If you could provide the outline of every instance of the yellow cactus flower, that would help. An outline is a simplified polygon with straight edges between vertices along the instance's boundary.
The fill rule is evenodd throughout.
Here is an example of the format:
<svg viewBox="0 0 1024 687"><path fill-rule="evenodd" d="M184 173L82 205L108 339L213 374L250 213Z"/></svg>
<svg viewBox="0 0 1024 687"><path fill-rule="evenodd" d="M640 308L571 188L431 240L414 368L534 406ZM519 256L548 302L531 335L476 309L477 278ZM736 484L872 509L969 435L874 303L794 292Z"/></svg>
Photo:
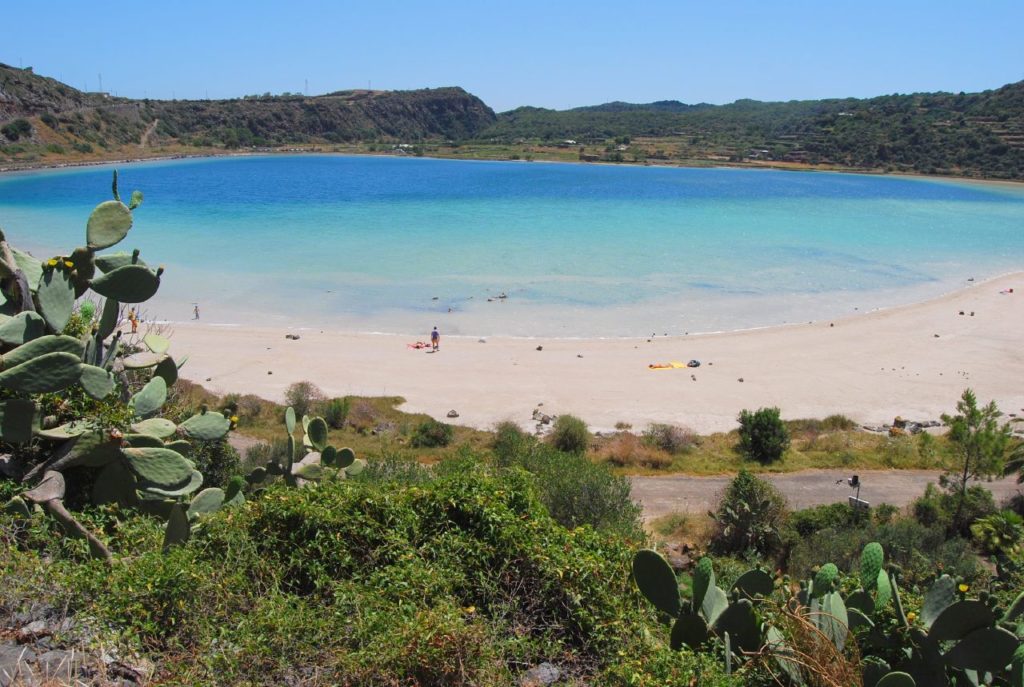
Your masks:
<svg viewBox="0 0 1024 687"><path fill-rule="evenodd" d="M474 606L467 606L462 609L465 613L470 614L474 614L476 610Z"/></svg>
<svg viewBox="0 0 1024 687"><path fill-rule="evenodd" d="M234 415L233 414L230 418L230 422L236 424L237 424L239 420L238 416Z"/></svg>
<svg viewBox="0 0 1024 687"><path fill-rule="evenodd" d="M74 267L74 263L73 262L69 260L64 260L64 265L65 267L70 269Z"/></svg>
<svg viewBox="0 0 1024 687"><path fill-rule="evenodd" d="M960 583L958 587L960 593L967 593L969 590L969 585L968 585L964 583Z"/></svg>
<svg viewBox="0 0 1024 687"><path fill-rule="evenodd" d="M917 614L913 612L909 612L906 617L909 622L914 622L917 616Z"/></svg>
<svg viewBox="0 0 1024 687"><path fill-rule="evenodd" d="M47 263L48 266L53 267L57 266L58 262L58 258L51 258Z"/></svg>

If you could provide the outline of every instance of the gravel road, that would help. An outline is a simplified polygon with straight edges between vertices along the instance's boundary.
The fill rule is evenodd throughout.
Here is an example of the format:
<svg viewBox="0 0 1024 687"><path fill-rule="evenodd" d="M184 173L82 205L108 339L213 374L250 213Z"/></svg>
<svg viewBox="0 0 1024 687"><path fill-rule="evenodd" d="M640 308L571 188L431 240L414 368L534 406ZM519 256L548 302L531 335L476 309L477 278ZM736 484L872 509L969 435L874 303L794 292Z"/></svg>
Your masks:
<svg viewBox="0 0 1024 687"><path fill-rule="evenodd" d="M703 513L713 508L724 488L733 476L701 476L672 475L668 476L637 476L631 478L633 498L644 507L644 519L651 519L675 512L690 512ZM760 475L773 483L786 497L792 509L845 501L854 492L845 482L850 473L831 469L827 470L811 470L782 474ZM927 482L938 482L940 472L923 470L894 470L890 471L860 471L861 485L860 498L874 505L885 503L903 507L923 493ZM1017 485L1015 477L984 483L993 493L997 503L1024 489L1024 485Z"/></svg>

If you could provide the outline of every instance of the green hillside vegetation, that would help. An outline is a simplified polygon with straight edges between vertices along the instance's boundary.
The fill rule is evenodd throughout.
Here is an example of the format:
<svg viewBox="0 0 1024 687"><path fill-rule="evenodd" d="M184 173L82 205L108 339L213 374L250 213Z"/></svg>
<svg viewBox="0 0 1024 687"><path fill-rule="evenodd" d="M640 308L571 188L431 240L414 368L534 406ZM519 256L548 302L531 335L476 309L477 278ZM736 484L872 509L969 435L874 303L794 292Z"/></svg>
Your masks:
<svg viewBox="0 0 1024 687"><path fill-rule="evenodd" d="M664 101L642 104L616 102L561 111L526 106L497 115L479 99L457 87L395 92L355 90L315 96L264 94L229 100L136 100L80 91L27 70L0 65L0 164L19 166L163 155L214 154L227 150L293 150L430 155L440 157L699 165L726 164L948 175L997 179L1024 180L1024 81L980 93L896 94L863 99L775 102L744 100L721 106Z"/></svg>

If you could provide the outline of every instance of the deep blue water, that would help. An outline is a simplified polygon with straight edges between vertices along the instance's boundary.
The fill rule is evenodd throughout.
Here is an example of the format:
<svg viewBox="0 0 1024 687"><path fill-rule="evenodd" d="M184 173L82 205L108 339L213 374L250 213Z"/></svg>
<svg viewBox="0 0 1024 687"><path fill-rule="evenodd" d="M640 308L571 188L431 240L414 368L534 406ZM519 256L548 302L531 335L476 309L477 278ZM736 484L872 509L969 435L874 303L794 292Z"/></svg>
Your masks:
<svg viewBox="0 0 1024 687"><path fill-rule="evenodd" d="M146 306L154 317L188 319L192 302L200 302L206 320L220 322L294 323L350 330L420 332L437 323L450 333L564 336L621 336L739 328L828 317L935 296L976 278L1024 268L1024 190L922 179L735 169L693 169L305 155L226 158L119 165L122 196L137 188L147 196L128 238L116 249L140 247L144 260L168 267L159 295ZM12 242L46 257L84 243L84 224L94 204L110 197L110 167L35 172L0 177L0 223Z"/></svg>

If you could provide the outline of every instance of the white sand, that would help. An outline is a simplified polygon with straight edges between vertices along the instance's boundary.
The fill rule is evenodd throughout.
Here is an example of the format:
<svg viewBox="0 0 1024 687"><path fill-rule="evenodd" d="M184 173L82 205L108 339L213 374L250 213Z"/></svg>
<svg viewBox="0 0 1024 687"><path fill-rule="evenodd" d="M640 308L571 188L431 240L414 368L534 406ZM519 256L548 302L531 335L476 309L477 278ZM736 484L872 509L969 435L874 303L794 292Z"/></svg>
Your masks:
<svg viewBox="0 0 1024 687"><path fill-rule="evenodd" d="M412 337L303 330L299 341L284 339L288 330L189 324L175 325L172 338L175 357L190 356L182 375L216 392L252 393L280 402L289 383L309 379L330 395L401 396L408 400L403 409L442 418L453 408L460 414L458 423L486 429L505 418L530 427L532 411L540 405L547 414L573 413L596 429L609 429L622 420L640 429L652 422L678 423L704 433L731 429L740 409L779 406L785 418L820 417L841 412L863 423L891 422L896 415L919 420L937 419L942 412L951 412L964 388L973 387L982 403L994 399L1004 413L1024 413L1024 272L977 284L935 300L837 320L743 332L652 339L564 340L505 338L443 337L437 354L406 348ZM693 359L703 361L699 369L648 370L648 364ZM1014 287L1013 295L999 292Z"/></svg>

